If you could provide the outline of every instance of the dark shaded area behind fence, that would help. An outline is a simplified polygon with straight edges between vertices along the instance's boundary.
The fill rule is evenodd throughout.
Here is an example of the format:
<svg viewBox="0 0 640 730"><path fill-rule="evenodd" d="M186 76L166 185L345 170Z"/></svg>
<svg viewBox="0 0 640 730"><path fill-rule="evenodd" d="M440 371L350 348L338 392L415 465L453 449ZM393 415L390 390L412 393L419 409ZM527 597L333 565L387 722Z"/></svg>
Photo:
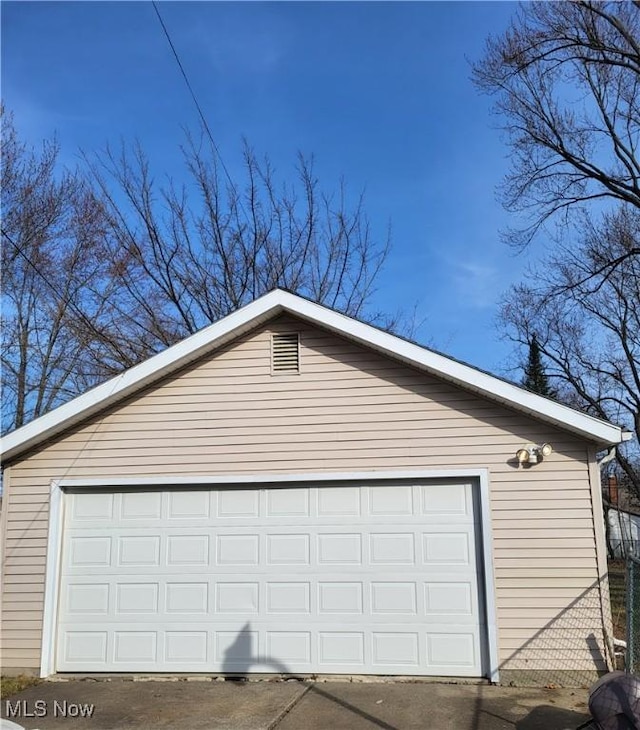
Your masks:
<svg viewBox="0 0 640 730"><path fill-rule="evenodd" d="M627 643L626 670L636 675L640 673L640 560L632 556L628 556L626 571L626 639Z"/></svg>

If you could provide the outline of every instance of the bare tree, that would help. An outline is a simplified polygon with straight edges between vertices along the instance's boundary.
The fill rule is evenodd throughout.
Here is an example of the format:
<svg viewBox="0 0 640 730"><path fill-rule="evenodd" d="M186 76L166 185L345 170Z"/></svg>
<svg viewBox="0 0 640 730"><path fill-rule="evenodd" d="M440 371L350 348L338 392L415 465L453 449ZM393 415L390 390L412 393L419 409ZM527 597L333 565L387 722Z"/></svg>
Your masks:
<svg viewBox="0 0 640 730"><path fill-rule="evenodd" d="M507 32L489 40L482 60L474 66L474 79L479 88L492 96L511 154L511 169L500 190L505 208L520 215L524 226L505 232L507 242L522 251L540 232L550 239L554 253L505 296L500 319L505 335L526 350L534 335L548 367L546 371L559 398L600 417L622 424L638 432L640 428L640 351L638 317L640 258L640 157L640 3L577 0L573 2L540 2L521 4ZM619 450L618 465L640 494L637 443Z"/></svg>
<svg viewBox="0 0 640 730"><path fill-rule="evenodd" d="M108 292L101 283L100 262L105 259L102 207L78 172L57 171L58 146L55 141L43 143L41 150L28 149L18 138L11 115L3 113L1 177L2 189L2 266L3 288L2 362L3 376L3 429L15 428L77 394L95 382L91 352L95 347L100 318L108 303ZM87 288L99 293L98 297L91 296Z"/></svg>
<svg viewBox="0 0 640 730"><path fill-rule="evenodd" d="M635 441L618 451L618 465L640 498L640 477L638 455L640 423L640 257L622 257L629 248L640 245L640 210L627 205L614 214L607 214L600 226L591 226L586 232L581 246L561 247L530 276L528 283L515 286L505 298L501 312L501 322L505 335L525 350L534 334L540 351L545 356L547 376L562 400L593 415L624 426L636 434ZM614 269L602 270L601 262L621 260Z"/></svg>
<svg viewBox="0 0 640 730"><path fill-rule="evenodd" d="M640 207L640 161L637 154L640 128L640 4L633 2L579 2L523 3L507 32L500 37L489 39L483 60L474 66L474 79L478 86L493 97L512 155L512 169L500 191L507 209L528 215L528 223L523 229L507 232L509 242L519 247L526 246L545 223L554 222L560 225L560 236L566 238L567 230L564 224L575 221L574 213L582 218L586 209L595 214L607 209L606 202ZM635 246L620 253L622 259L640 253ZM619 259L613 259L606 266L615 266Z"/></svg>
<svg viewBox="0 0 640 730"><path fill-rule="evenodd" d="M246 144L243 158L244 182L238 183L221 174L214 151L189 137L183 151L188 177L180 187L169 180L159 185L141 148L122 147L117 154L111 150L88 161L108 215L108 243L121 289L121 307L132 314L140 340L149 353L164 347L214 321L276 287L288 289L356 317L372 317L367 308L376 277L388 253L388 237L379 245L372 240L361 197L349 208L343 182L332 196L321 193L311 162L299 157L295 184L278 183L268 159L261 161Z"/></svg>
<svg viewBox="0 0 640 730"><path fill-rule="evenodd" d="M116 373L161 350L276 287L288 289L350 315L394 326L369 309L374 283L388 252L389 234L378 244L371 237L362 195L350 206L344 182L331 194L322 193L311 162L299 156L294 183L279 183L268 160L262 160L245 144L242 182L235 182L220 171L214 151L188 137L183 149L187 175L183 184L159 184L140 145L86 157L83 172L57 169L58 145L47 141L40 151L28 150L19 140L10 121L3 128L2 196L4 289L6 294L3 359L5 392L3 428L15 428Z"/></svg>

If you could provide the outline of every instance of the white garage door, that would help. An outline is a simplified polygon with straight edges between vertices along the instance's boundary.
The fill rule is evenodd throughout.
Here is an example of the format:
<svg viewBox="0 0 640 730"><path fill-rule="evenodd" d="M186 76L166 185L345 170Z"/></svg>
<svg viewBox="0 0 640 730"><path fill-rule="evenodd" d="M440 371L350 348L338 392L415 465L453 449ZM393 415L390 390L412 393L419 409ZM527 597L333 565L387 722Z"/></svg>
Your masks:
<svg viewBox="0 0 640 730"><path fill-rule="evenodd" d="M77 492L67 495L57 640L57 670L83 672L277 672L481 676L484 634L476 555L478 528L472 483L397 483L290 488L171 490Z"/></svg>

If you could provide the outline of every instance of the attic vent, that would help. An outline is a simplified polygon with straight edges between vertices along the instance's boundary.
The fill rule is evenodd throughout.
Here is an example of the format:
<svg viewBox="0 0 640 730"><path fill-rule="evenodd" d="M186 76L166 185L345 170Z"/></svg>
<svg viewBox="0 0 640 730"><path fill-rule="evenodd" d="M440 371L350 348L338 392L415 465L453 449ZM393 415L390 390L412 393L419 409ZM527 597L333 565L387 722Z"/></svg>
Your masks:
<svg viewBox="0 0 640 730"><path fill-rule="evenodd" d="M272 339L272 373L299 373L299 333L288 333L286 334L273 334Z"/></svg>

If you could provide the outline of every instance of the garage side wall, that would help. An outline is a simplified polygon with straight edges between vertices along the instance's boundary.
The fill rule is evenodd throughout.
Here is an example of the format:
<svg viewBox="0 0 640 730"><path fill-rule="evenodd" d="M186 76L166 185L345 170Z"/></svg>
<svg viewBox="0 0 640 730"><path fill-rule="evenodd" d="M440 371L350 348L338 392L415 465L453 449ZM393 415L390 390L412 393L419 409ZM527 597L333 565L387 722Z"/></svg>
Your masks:
<svg viewBox="0 0 640 730"><path fill-rule="evenodd" d="M603 625L609 621L602 611L590 486L588 443L294 319L283 316L238 341L7 467L9 487L5 495L4 582L2 596L2 660L4 668L36 671L40 665L49 493L52 480L114 477L193 476L479 468L489 469L501 681L532 681L536 683L586 681L595 671L607 669ZM274 332L300 332L300 374L272 375L270 338ZM532 469L518 468L514 453L525 443L552 442L554 453Z"/></svg>

